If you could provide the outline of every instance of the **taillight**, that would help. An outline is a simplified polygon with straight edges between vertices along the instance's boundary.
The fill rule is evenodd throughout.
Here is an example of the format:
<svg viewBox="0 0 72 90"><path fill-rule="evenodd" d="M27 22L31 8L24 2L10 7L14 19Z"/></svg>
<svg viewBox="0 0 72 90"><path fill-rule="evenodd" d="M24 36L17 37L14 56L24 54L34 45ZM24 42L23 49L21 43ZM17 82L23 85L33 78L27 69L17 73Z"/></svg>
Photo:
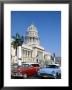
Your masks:
<svg viewBox="0 0 72 90"><path fill-rule="evenodd" d="M20 71L20 67L18 70Z"/></svg>
<svg viewBox="0 0 72 90"><path fill-rule="evenodd" d="M21 69L19 68L16 70L19 72L21 72Z"/></svg>

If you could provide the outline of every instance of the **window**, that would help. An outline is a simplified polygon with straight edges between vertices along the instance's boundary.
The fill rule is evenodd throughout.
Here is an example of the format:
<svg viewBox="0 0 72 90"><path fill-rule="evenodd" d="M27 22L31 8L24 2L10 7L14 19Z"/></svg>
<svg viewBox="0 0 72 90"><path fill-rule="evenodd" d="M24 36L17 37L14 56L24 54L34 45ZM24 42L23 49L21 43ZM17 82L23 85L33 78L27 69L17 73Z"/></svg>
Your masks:
<svg viewBox="0 0 72 90"><path fill-rule="evenodd" d="M47 65L46 68L59 68L59 66L53 65Z"/></svg>
<svg viewBox="0 0 72 90"><path fill-rule="evenodd" d="M39 67L39 64L32 64L32 66L37 67Z"/></svg>
<svg viewBox="0 0 72 90"><path fill-rule="evenodd" d="M22 64L23 67L29 67L29 64Z"/></svg>

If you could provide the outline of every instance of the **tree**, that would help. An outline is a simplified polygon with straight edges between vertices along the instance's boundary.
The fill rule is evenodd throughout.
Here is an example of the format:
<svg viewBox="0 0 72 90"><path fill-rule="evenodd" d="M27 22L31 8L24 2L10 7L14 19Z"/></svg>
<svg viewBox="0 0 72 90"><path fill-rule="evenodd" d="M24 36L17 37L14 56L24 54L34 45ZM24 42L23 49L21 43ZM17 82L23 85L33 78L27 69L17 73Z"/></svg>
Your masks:
<svg viewBox="0 0 72 90"><path fill-rule="evenodd" d="M16 56L17 54L17 47L22 45L24 38L25 37L21 36L17 33L16 32L16 36L13 36L11 37L15 40L10 44L12 44L14 49L16 49Z"/></svg>

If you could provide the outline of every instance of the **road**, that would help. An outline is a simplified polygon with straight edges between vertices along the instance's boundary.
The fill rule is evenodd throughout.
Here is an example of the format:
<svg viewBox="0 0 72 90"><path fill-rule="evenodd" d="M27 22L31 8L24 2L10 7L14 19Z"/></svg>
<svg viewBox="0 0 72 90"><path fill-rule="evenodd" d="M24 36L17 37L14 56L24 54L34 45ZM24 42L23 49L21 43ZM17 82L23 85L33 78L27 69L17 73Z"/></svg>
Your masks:
<svg viewBox="0 0 72 90"><path fill-rule="evenodd" d="M50 77L44 78L36 76L31 76L27 78L26 79L55 79ZM11 76L11 79L24 79L23 77L15 77ZM57 79L61 79L61 76L57 78Z"/></svg>

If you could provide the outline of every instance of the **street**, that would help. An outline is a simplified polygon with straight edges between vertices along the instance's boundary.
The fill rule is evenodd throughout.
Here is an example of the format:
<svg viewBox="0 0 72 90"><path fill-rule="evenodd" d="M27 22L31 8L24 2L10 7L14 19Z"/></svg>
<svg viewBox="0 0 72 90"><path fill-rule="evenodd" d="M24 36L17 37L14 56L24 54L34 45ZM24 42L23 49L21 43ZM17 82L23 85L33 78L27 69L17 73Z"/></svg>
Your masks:
<svg viewBox="0 0 72 90"><path fill-rule="evenodd" d="M33 75L35 76L30 76L27 78L26 79L55 79L51 77L46 77L42 78L44 77L40 77ZM11 76L11 79L24 79L23 77ZM58 76L57 79L61 79L61 76Z"/></svg>

